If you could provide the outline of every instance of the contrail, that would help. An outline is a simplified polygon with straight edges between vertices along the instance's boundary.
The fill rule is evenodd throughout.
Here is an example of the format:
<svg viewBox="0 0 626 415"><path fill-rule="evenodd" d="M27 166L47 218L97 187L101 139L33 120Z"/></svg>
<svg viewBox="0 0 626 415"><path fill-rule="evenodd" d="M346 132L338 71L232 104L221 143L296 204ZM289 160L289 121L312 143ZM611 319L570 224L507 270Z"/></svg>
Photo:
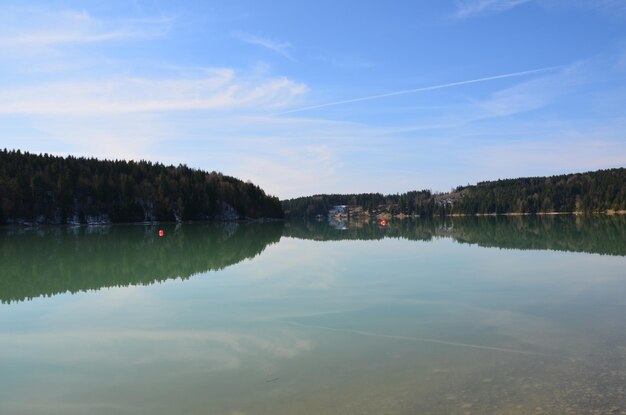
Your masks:
<svg viewBox="0 0 626 415"><path fill-rule="evenodd" d="M371 100L388 97L401 95L447 88L495 80L500 79L516 77L538 73L545 72L559 68L560 66L549 67L510 73L475 79L455 82L431 86L403 90L387 93L369 96L350 99L338 101L294 109L280 112L273 115L281 115L311 110L321 108L351 103Z"/></svg>

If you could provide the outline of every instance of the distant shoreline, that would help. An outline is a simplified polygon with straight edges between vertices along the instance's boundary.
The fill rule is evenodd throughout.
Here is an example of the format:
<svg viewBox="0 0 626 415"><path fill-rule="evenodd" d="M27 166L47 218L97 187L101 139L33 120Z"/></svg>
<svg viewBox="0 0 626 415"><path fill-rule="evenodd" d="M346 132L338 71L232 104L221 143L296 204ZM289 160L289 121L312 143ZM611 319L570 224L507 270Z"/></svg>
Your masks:
<svg viewBox="0 0 626 415"><path fill-rule="evenodd" d="M486 213L451 213L443 215L426 216L399 214L394 215L388 212L370 216L364 215L343 215L340 217L335 216L335 220L387 220L396 219L400 220L411 219L415 219L423 217L433 218L438 217L491 217L506 216L510 217L553 216L603 216L626 215L626 210L608 210L610 211L592 212L584 212L580 211L568 212L537 212L533 213L529 212Z"/></svg>
<svg viewBox="0 0 626 415"><path fill-rule="evenodd" d="M173 221L133 222L117 222L95 223L27 223L10 223L0 225L0 229L7 228L38 228L61 227L65 228L100 227L104 227L116 225L141 226L178 225L201 224L240 224L263 223L272 223L284 221L286 220L282 218L256 218L252 219L222 220L208 220L186 221L179 222Z"/></svg>
<svg viewBox="0 0 626 415"><path fill-rule="evenodd" d="M612 211L596 212L584 212L580 211L566 212L537 212L533 213L525 212L527 213L521 212L495 213L486 213L464 214L460 213L448 214L444 216L453 217L481 216L547 216L570 215L580 216L603 215L626 215L626 210L615 210L617 211L610 210Z"/></svg>

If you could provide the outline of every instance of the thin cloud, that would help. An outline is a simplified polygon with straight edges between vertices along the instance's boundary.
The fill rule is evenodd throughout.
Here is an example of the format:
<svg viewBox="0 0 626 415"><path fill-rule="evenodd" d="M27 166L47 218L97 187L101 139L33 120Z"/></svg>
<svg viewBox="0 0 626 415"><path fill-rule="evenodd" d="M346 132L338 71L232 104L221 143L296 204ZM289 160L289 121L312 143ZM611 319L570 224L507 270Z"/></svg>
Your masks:
<svg viewBox="0 0 626 415"><path fill-rule="evenodd" d="M502 177L519 177L525 175L545 175L569 172L594 170L611 167L620 167L626 165L626 146L621 138L613 139L607 139L605 130L598 134L587 130L585 136L569 131L564 128L536 138L524 140L520 142L509 142L495 141L489 144L476 145L477 149L467 155L477 161L473 174L488 178L494 178L493 172L497 172Z"/></svg>
<svg viewBox="0 0 626 415"><path fill-rule="evenodd" d="M597 11L615 18L622 18L626 17L626 2L619 0L457 0L457 7L454 16L459 19L463 19L468 18L501 13L521 5L532 2L541 7L548 9L575 8L592 10Z"/></svg>
<svg viewBox="0 0 626 415"><path fill-rule="evenodd" d="M455 16L462 19L480 15L500 13L515 7L529 2L534 0L457 0L457 8Z"/></svg>
<svg viewBox="0 0 626 415"><path fill-rule="evenodd" d="M25 115L44 114L87 115L138 112L194 110L231 110L251 108L273 109L284 107L294 98L307 92L308 88L304 85L283 77L251 80L237 76L232 69L215 69L204 77L190 78L160 79L140 78L122 78L103 81L99 80L79 82L72 81L42 84L38 86L20 87L0 91L0 114L21 114Z"/></svg>
<svg viewBox="0 0 626 415"><path fill-rule="evenodd" d="M507 78L518 77L550 71L559 67L547 67L538 69L504 74L481 78L430 86L397 91L381 94L344 100L326 103L284 111L274 115L281 115L340 105L351 103L366 101L395 96L415 93L442 89L471 84L478 83Z"/></svg>
<svg viewBox="0 0 626 415"><path fill-rule="evenodd" d="M260 46L270 50L290 60L295 60L288 51L288 49L291 45L287 42L281 42L257 36L248 33L242 32L234 32L233 37L246 43Z"/></svg>
<svg viewBox="0 0 626 415"><path fill-rule="evenodd" d="M174 21L173 17L150 17L137 19L115 20L105 20L99 19L84 11L68 11L50 12L42 9L20 8L0 8L0 48L4 49L45 48L73 44L99 43L132 39L144 39L166 35Z"/></svg>
<svg viewBox="0 0 626 415"><path fill-rule="evenodd" d="M480 101L475 103L480 110L481 115L477 118L503 117L534 110L544 107L564 95L573 88L576 84L581 82L575 69L567 68L566 70L547 76L534 79L499 91L486 100Z"/></svg>
<svg viewBox="0 0 626 415"><path fill-rule="evenodd" d="M0 40L0 47L20 47L47 46L63 44L70 44L104 42L125 39L135 36L138 33L131 31L114 31L110 32L89 34L87 33L53 32L37 33L8 37Z"/></svg>

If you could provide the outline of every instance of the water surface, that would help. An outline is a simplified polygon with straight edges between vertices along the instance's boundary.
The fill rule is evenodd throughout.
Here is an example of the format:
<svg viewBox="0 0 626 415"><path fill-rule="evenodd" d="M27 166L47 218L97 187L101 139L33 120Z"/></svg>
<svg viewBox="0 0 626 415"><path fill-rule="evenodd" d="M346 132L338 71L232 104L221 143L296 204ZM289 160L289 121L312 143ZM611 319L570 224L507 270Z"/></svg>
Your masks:
<svg viewBox="0 0 626 415"><path fill-rule="evenodd" d="M162 239L154 227L128 226L0 230L0 413L17 414L449 414L621 413L626 411L626 224L623 217L561 217L553 218L457 218L444 222L402 221L383 228L375 224L350 224L343 231L319 222L293 223L168 226Z"/></svg>

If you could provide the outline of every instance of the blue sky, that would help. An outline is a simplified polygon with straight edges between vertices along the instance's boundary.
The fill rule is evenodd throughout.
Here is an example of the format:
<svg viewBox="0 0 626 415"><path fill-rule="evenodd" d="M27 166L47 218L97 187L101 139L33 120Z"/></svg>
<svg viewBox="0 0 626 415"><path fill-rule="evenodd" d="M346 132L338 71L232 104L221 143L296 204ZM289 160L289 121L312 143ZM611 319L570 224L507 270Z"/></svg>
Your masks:
<svg viewBox="0 0 626 415"><path fill-rule="evenodd" d="M82 1L0 2L0 147L67 155L150 160L214 170L257 183L267 191L282 198L318 193L375 191L390 193L426 188L443 192L457 185L491 179L584 171L626 165L626 2L619 0L538 0L328 1L303 2L285 1Z"/></svg>

